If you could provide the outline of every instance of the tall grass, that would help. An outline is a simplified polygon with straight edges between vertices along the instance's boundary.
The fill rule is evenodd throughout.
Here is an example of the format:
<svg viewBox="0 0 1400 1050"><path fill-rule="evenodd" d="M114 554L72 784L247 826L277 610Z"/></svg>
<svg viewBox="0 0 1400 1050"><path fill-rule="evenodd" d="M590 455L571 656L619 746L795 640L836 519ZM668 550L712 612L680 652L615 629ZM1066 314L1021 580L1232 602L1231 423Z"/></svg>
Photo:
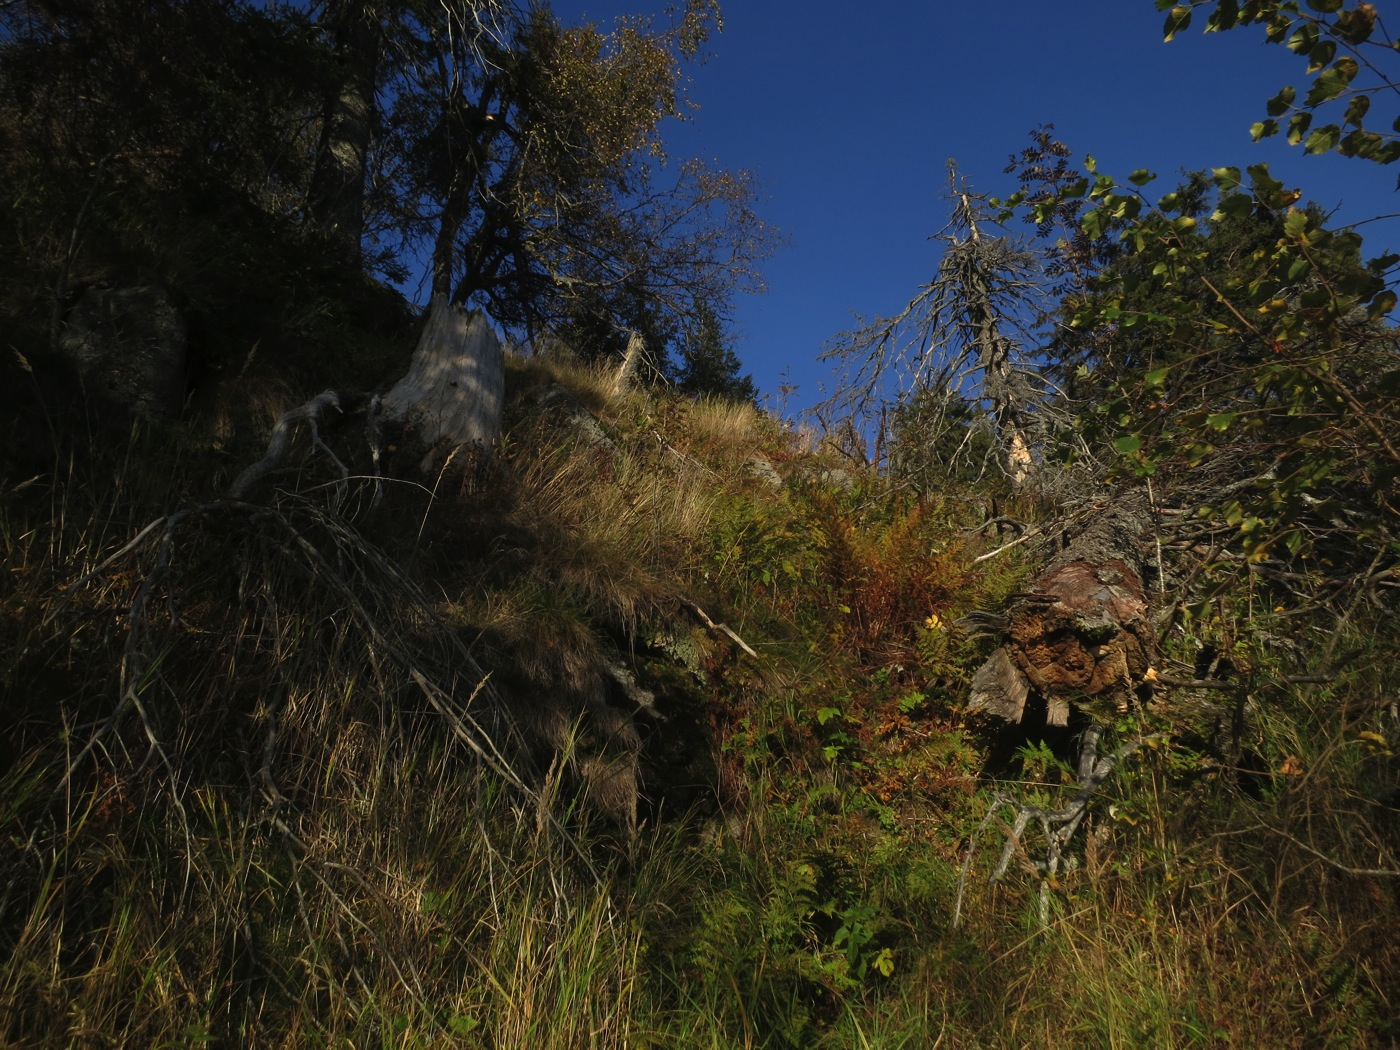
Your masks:
<svg viewBox="0 0 1400 1050"><path fill-rule="evenodd" d="M0 486L0 711L0 835L0 1041L23 1046L939 1047L1102 1046L1389 1046L1396 1038L1396 838L1393 692L1383 673L1384 621L1358 622L1338 645L1366 655L1327 675L1268 653L1276 624L1229 625L1262 674L1234 713L1216 697L1138 716L1118 732L1165 735L1117 771L1044 899L1030 841L997 885L987 882L998 848L982 849L968 879L963 923L952 922L961 862L994 793L1064 801L1047 745L1031 744L1020 784L983 775L993 731L964 723L957 705L977 648L941 625L1022 586L1033 552L1019 548L980 567L975 492L918 498L854 471L848 488L824 485L780 428L748 407L611 392L611 376L558 358L516 363L510 434L501 458L451 494L397 486L374 513L356 493L337 506L332 469L310 448L250 504L222 503L217 494L242 464L200 433L139 431L115 448L74 443L52 472ZM560 381L597 415L609 444L580 439L532 405L529 390ZM807 480L780 485L747 467L756 456ZM756 657L693 615L696 606L746 638Z"/></svg>

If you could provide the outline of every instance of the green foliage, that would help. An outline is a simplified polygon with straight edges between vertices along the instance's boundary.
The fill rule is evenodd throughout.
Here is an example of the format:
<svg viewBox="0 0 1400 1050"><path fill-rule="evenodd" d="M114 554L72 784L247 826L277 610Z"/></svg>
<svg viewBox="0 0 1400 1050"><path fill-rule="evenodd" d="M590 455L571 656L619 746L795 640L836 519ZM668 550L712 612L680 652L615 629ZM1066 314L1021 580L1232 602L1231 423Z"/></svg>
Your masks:
<svg viewBox="0 0 1400 1050"><path fill-rule="evenodd" d="M891 408L887 467L888 477L901 483L908 483L920 492L934 491L950 478L970 484L995 467L996 453L993 430L967 399L949 390L937 390L922 386Z"/></svg>
<svg viewBox="0 0 1400 1050"><path fill-rule="evenodd" d="M1151 173L1078 175L1042 135L1016 201L1035 225L1079 239L1059 260L1061 338L1049 346L1084 476L1106 461L1113 486L1154 485L1162 665L1140 708L1103 715L1111 745L1141 744L1100 788L1056 871L1035 867L1035 826L991 884L1007 830L983 819L1009 799L1062 808L1081 790L1074 742L1025 727L1019 739L964 718L962 704L987 644L955 630L958 617L1023 598L1059 541L1064 509L1102 498L1067 470L1014 498L976 468L993 442L975 407L936 383L892 414L893 441L878 468L808 445L748 401L615 389L609 371L556 352L510 362L507 441L461 488L390 485L376 510L353 478L342 502L328 447L358 472L362 434L300 435L259 505L217 499L263 442L188 423L93 441L34 404L54 454L37 469L0 446L0 835L0 1040L20 1045L773 1046L1273 1045L1393 1044L1397 720L1387 671L1394 649L1396 356L1389 269L1260 169L1217 168L1158 196ZM231 308L192 189L180 190L187 235L135 212L192 173L225 190L248 174L216 150L185 169L139 139L98 174L82 167L102 128L67 139L5 110L12 205L2 220L45 261L7 301L30 347L46 338L53 289L125 258L170 278L208 324ZM575 145L600 135L602 165L645 151L652 125L591 126L658 98L708 24L709 5L691 4L672 33L629 22L612 35L542 22L523 31L544 51L499 66L569 113ZM286 332L367 360L404 342L357 279L311 264L325 231L248 190L250 218L227 251L241 266L263 239L281 252L239 288L298 277L276 317ZM118 24L130 5L42 6L67 18L5 43L0 65L11 93L65 47L91 48L92 65L54 80L79 122L122 118L128 59L198 25ZM306 63L275 74L283 105L318 114L333 83L325 40L286 12L197 5L236 40L271 32ZM272 182L304 194L319 144L251 113L240 138L260 165L289 148ZM418 175L444 201L466 112L420 111ZM247 54L193 41L209 80L188 85L199 106L234 108ZM601 295L570 321L605 347L610 316L667 327L634 288ZM204 118L163 87L145 102L159 139L209 145ZM275 420L293 402L240 375L226 415ZM538 398L561 382L596 416L596 430L572 430ZM84 215L82 251L63 247L90 188L108 178ZM717 329L703 355L735 377ZM232 347L263 328L261 313L227 336ZM24 210L50 192L66 219ZM1277 119L1296 119L1296 92L1272 103ZM27 357L5 365L18 384L34 381ZM618 667L647 693L621 691Z"/></svg>
<svg viewBox="0 0 1400 1050"><path fill-rule="evenodd" d="M751 376L740 375L741 363L730 346L714 308L705 303L698 310L698 321L681 347L681 359L676 378L679 388L684 392L695 395L711 395L742 401L756 401L757 391Z"/></svg>
<svg viewBox="0 0 1400 1050"><path fill-rule="evenodd" d="M1223 513L1228 524L1238 526L1250 557L1263 558L1279 543L1297 555L1317 537L1312 510L1324 503L1373 520L1396 511L1371 485L1395 476L1400 464L1391 435L1400 421L1400 402L1390 395L1391 378L1400 371L1396 337L1386 320L1396 301L1386 282L1394 257L1363 260L1361 237L1352 230L1329 231L1317 209L1297 207L1298 193L1284 188L1262 164L1247 169L1220 168L1152 201L1137 187L1120 187L1108 175L1096 175L1083 225L1097 236L1118 221L1124 254L1098 277L1093 293L1070 307L1070 327L1091 334L1072 348L1065 366L1074 386L1097 401L1084 433L1113 447L1125 472L1141 475L1219 470L1250 455L1267 458L1269 475L1238 492Z"/></svg>
<svg viewBox="0 0 1400 1050"><path fill-rule="evenodd" d="M1207 9L1205 32L1222 32L1252 26L1262 27L1266 42L1282 46L1305 60L1305 74L1313 79L1301 101L1294 85L1285 86L1266 104L1267 117L1251 126L1255 140L1279 134L1284 117L1289 145L1301 145L1307 154L1333 152L1388 165L1400 158L1400 137L1389 123L1382 131L1365 125L1374 97L1387 97L1396 84L1389 70L1395 52L1394 41L1386 36L1375 5L1363 2L1348 6L1340 0L1309 0L1305 7L1294 0L1196 0L1184 5L1168 0L1156 0L1157 9L1167 11L1163 37L1168 41L1191 25L1194 13ZM1312 120L1318 112L1339 113L1337 121L1312 129Z"/></svg>
<svg viewBox="0 0 1400 1050"><path fill-rule="evenodd" d="M621 18L610 32L590 23L567 27L545 6L391 4L382 42L399 60L386 64L379 97L392 101L373 160L382 226L402 238L401 256L432 256L432 294L488 307L497 321L524 335L547 325L564 325L582 353L599 353L628 329L640 330L659 348L686 325L698 322L700 303L724 303L735 291L758 286L755 264L767 253L767 229L755 213L749 177L686 160L672 177L665 169L664 124L687 115L682 70L719 22L715 3L691 0L662 24L644 15Z"/></svg>
<svg viewBox="0 0 1400 1050"><path fill-rule="evenodd" d="M205 392L236 373L268 372L322 385L374 385L399 356L411 321L401 296L327 256L321 237L298 218L313 163L303 117L319 105L327 72L313 26L294 11L220 2L134 4L114 1L87 5L10 4L0 14L0 237L5 246L0 311L14 342L43 373L66 311L87 286L156 284L166 289L188 324L191 372Z"/></svg>
<svg viewBox="0 0 1400 1050"><path fill-rule="evenodd" d="M643 328L658 348L671 341L701 303L720 303L758 281L754 267L769 245L746 176L687 162L667 177L661 128L688 113L681 70L718 22L714 3L693 0L667 24L626 18L611 32L560 23L545 6L391 3L367 10L357 3L249 5L237 0L141 3L126 0L74 5L25 0L0 6L0 240L5 246L0 310L29 353L52 343L75 295L94 283L163 285L189 320L195 357L206 375L240 367L255 346L265 360L292 364L319 383L343 386L360 372L331 374L350 358L376 357L371 385L385 378L376 327L402 334L405 305L367 275L408 283L423 258L433 259L433 292L492 307L498 321L523 336L555 323L612 341L620 329Z"/></svg>
<svg viewBox="0 0 1400 1050"><path fill-rule="evenodd" d="M1383 858L1396 737L1379 659L1361 658L1323 684L1286 684L1318 666L1284 664L1262 590L1243 595L1228 564L1207 571L1171 656L1186 661L1201 640L1255 683L1204 716L1185 703L1123 721L1118 739L1168 732L1106 784L1053 887L1050 926L1037 918L1041 879L1015 865L996 887L986 884L997 847L973 855L960 929L950 924L969 839L998 792L1063 804L1078 789L1062 748L1028 740L1021 784L983 782L989 738L958 712L980 649L949 626L966 609L998 607L1028 584L1027 544L974 564L1003 540L981 533L983 490L951 481L920 496L869 471L832 485L829 468L751 406L635 393L612 399L607 373L558 358L513 363L507 457L462 496L395 491L383 518L356 524L328 512L329 471L309 442L252 525L233 511L177 533L166 581L139 643L156 655L139 677L140 710L118 706L132 596L153 569L156 547L110 563L81 587L56 588L97 568L146 521L220 487L221 453L177 428L137 440L121 457L99 447L60 480L0 488L5 591L0 593L0 696L15 725L0 754L0 822L18 848L6 863L0 998L6 1038L29 1046L69 1045L78 1029L131 1045L205 1038L256 1045L393 1039L396 1045L846 1046L867 1041L1013 1046L1064 1039L1066 1003L1084 1041L1258 1045L1293 1027L1317 1042L1384 1043L1393 908L1364 872ZM488 769L404 679L404 652L423 667L449 636L463 637L521 707L587 688L603 659L626 659L667 719L649 729L642 828L630 843L567 771L599 726L584 719L540 764L534 800ZM561 380L597 411L617 453L570 441L533 407L531 393ZM335 551L312 573L282 532L257 530L277 514L295 515L301 540ZM746 639L757 659L675 609L682 594ZM115 716L110 737L55 796L75 746ZM1364 620L1339 645L1385 652L1375 621ZM759 453L789 477L780 487L743 469ZM407 577L433 581L430 604L405 606ZM397 632L376 643L359 632L366 612ZM37 830L63 846L39 856L23 845ZM1032 522L1040 511L1030 498L1004 511ZM144 771L148 725L161 749Z"/></svg>

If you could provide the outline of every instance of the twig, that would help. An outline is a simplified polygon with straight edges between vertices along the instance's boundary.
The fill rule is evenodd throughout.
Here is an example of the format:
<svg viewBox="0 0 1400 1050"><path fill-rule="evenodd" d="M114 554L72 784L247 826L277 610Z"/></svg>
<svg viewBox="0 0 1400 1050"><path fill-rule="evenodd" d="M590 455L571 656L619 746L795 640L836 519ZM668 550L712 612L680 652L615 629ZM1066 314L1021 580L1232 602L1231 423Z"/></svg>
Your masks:
<svg viewBox="0 0 1400 1050"><path fill-rule="evenodd" d="M532 799L534 793L514 771L480 727L465 711L457 710L451 703L451 698L439 687L430 681L416 668L409 668L409 675L432 705L443 717L455 735L473 751L490 768ZM483 678L473 691L468 703L486 687L487 679Z"/></svg>
<svg viewBox="0 0 1400 1050"><path fill-rule="evenodd" d="M1038 528L1028 530L1017 538L992 551L980 555L973 559L973 564L978 564L990 559L1039 535L1043 531Z"/></svg>
<svg viewBox="0 0 1400 1050"><path fill-rule="evenodd" d="M1039 824L1045 836L1046 848L1043 860L1027 860L1030 866L1046 875L1041 884L1040 914L1043 923L1048 923L1048 913L1050 884L1058 873L1064 849L1077 831L1087 813L1090 801L1104 781L1121 762L1145 745L1165 738L1165 734L1154 734L1136 739L1103 756L1096 752L1103 730L1098 726L1092 726L1084 733L1079 764L1079 791L1067 805L1057 810L1048 810L1020 802L999 793L994 796L993 805L971 838L958 883L953 925L959 924L967 877L978 838L1001 806L1013 807L1016 815L1011 826L1006 832L1006 840L999 860L989 881L994 884L1003 877L1017 851L1023 849L1022 837L1032 822Z"/></svg>
<svg viewBox="0 0 1400 1050"><path fill-rule="evenodd" d="M963 863L958 881L952 927L957 928L960 924L960 917L966 882L979 837L991 821L1002 804L1015 805L1009 799L997 793L993 797L993 803L969 839L968 851Z"/></svg>
<svg viewBox="0 0 1400 1050"><path fill-rule="evenodd" d="M682 598L681 603L690 611L709 629L723 633L733 640L742 650L755 659L759 659L759 654L752 649L738 634L724 623L715 623L699 605L688 599Z"/></svg>
<svg viewBox="0 0 1400 1050"><path fill-rule="evenodd" d="M366 396L362 394L332 390L326 390L304 404L283 414L275 425L264 457L244 470L235 480L228 490L228 496L233 499L244 499L255 484L279 465L285 457L290 440L293 425L298 422L307 422L311 429L314 442L329 454L329 450L320 439L318 424L327 409L346 414L350 409L350 404ZM348 472L332 453L332 458L345 476Z"/></svg>
<svg viewBox="0 0 1400 1050"><path fill-rule="evenodd" d="M134 538L83 576L69 583L60 585L59 589L65 591L74 589L88 582L122 557L135 549L154 530L169 521L172 528L177 522L173 519L183 517L188 511L172 516L163 516L154 520L140 530Z"/></svg>
<svg viewBox="0 0 1400 1050"><path fill-rule="evenodd" d="M1288 841L1338 870L1351 875L1367 877L1400 877L1400 870L1386 869L1362 869L1345 865L1312 846L1281 829L1262 823L1259 827Z"/></svg>

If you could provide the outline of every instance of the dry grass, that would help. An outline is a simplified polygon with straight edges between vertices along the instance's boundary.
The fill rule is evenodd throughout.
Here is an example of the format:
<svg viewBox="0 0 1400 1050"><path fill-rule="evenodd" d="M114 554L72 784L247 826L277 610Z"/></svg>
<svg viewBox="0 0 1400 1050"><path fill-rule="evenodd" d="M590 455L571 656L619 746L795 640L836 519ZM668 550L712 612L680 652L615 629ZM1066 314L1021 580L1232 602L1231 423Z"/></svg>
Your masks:
<svg viewBox="0 0 1400 1050"><path fill-rule="evenodd" d="M561 833L549 798L486 767L472 748L493 747L484 736L463 743L461 719L502 720L471 682L461 643L414 589L332 516L293 496L253 514L200 512L104 569L100 561L130 535L133 510L177 502L175 491L137 493L123 474L104 486L69 486L51 532L40 527L52 510L36 491L5 509L8 582L2 638L13 672L4 683L18 725L5 779L4 832L19 847L5 863L0 901L0 1007L8 1038L26 1045L152 1045L212 1040L233 1045L298 1045L391 1038L395 1045L435 1045L461 1038L498 1045L615 1047L631 1041L637 938L575 833ZM455 720L443 718L410 683L414 669L436 679L445 698L458 686ZM55 667L44 697L16 703L30 664ZM173 477L146 469L147 447L129 465L130 479ZM110 670L123 661L136 670L127 693ZM94 573L84 585L56 593L49 584ZM131 602L154 579L146 606Z"/></svg>
<svg viewBox="0 0 1400 1050"><path fill-rule="evenodd" d="M617 632L632 637L678 616L678 591L695 572L715 482L691 461L646 442L608 458L586 448L519 445L473 496L495 508L489 525L527 548L504 571L490 550L469 553L436 588L461 599L437 605L326 504L314 466L278 479L308 486L309 497L275 491L266 510L205 503L164 518L205 493L184 487L207 463L180 463L181 441L137 439L123 458L93 454L89 473L75 460L63 482L5 494L4 689L18 727L6 753L4 833L21 846L0 870L0 1007L5 1037L29 1045L296 1045L383 1040L386 1045L613 1046L640 1044L640 916L651 905L601 870L562 769L573 767L595 808L614 813L636 805L636 729L607 702L604 666L617 656ZM542 368L618 421L648 410L640 396L608 401L601 373L557 363ZM493 685L484 694L465 645L485 632L495 636L494 655L517 658L501 687L532 686L513 711ZM421 518L418 542L443 547L457 535ZM152 520L159 524L123 558L110 555ZM531 736L555 748L539 765Z"/></svg>
<svg viewBox="0 0 1400 1050"><path fill-rule="evenodd" d="M295 459L260 507L211 503L228 463L205 442L167 433L71 457L56 475L0 494L0 704L12 717L0 751L0 897L0 1040L22 1046L327 1045L552 1047L1385 1045L1395 1034L1394 880L1345 872L1393 863L1395 818L1374 800L1394 760L1359 734L1391 735L1378 672L1291 694L1269 692L1255 746L1277 771L1290 756L1304 775L1272 776L1254 800L1173 750L1121 771L1104 802L1122 815L1059 880L1051 924L1038 923L1036 879L1025 872L970 893L964 929L948 927L957 862L985 797L864 789L969 745L948 699L959 687L958 644L920 625L934 607L1016 588L1014 569L968 570L951 505L904 506L842 491L771 489L743 471L752 454L793 455L784 435L749 407L608 394L611 376L563 360L513 364L537 384L565 380L604 422L611 449L540 428L523 393L504 457L458 497L405 489L364 528L335 510L323 463ZM687 749L712 750L724 806L658 828L635 816L647 747L679 767ZM720 657L730 642L692 623L684 601L724 604L744 632L759 624L761 659ZM647 650L655 636L703 630L711 646L686 668ZM611 666L649 667L662 722L626 696ZM122 558L110 557L158 515L165 522Z"/></svg>

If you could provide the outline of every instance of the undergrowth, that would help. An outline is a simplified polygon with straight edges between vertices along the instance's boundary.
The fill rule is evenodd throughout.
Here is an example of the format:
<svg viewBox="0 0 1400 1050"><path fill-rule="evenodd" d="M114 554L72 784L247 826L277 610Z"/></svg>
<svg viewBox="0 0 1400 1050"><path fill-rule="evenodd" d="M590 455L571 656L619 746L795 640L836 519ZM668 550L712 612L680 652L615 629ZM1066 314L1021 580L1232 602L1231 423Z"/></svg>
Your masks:
<svg viewBox="0 0 1400 1050"><path fill-rule="evenodd" d="M342 488L311 446L247 505L219 498L231 475L259 452L191 424L113 444L64 433L50 470L0 480L0 687L7 728L0 746L0 1037L16 1046L971 1047L1386 1046L1396 1041L1396 697L1383 671L1394 629L1360 611L1322 661L1258 596L1226 591L1174 625L1167 646L1179 662L1226 653L1245 689L1172 695L1107 727L1111 743L1150 738L1105 784L1063 870L1047 875L1026 836L1001 880L989 882L1005 828L984 819L1000 795L1056 806L1074 794L1074 740L971 723L961 712L970 673L985 653L950 624L1025 587L1043 553L1031 542L1004 550L990 517L1050 520L1055 508L952 480L936 492L892 488L877 472L805 450L784 425L749 406L612 390L611 376L556 357L511 362L508 433L497 461L438 489L390 485L374 509L368 480ZM545 395L562 385L598 430L567 425Z"/></svg>

